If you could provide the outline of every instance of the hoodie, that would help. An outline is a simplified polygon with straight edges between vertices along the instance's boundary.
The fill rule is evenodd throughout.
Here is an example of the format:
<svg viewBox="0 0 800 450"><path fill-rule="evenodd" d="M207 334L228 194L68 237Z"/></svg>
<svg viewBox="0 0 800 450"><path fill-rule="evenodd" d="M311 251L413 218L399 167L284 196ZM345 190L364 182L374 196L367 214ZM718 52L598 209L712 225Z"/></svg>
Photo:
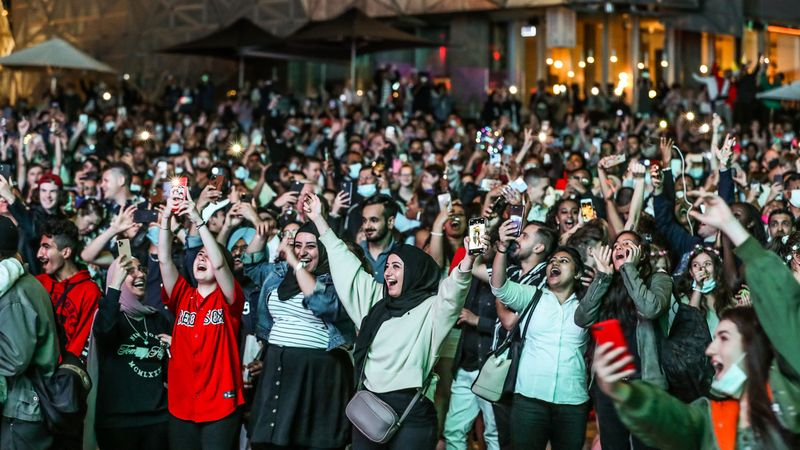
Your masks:
<svg viewBox="0 0 800 450"><path fill-rule="evenodd" d="M46 274L41 274L36 277L49 294L55 308L57 322L63 326L66 342L65 350L85 361L84 351L91 329L93 317L98 306L98 302L101 297L101 292L98 286L91 278L88 270L80 270L71 277L60 282Z"/></svg>

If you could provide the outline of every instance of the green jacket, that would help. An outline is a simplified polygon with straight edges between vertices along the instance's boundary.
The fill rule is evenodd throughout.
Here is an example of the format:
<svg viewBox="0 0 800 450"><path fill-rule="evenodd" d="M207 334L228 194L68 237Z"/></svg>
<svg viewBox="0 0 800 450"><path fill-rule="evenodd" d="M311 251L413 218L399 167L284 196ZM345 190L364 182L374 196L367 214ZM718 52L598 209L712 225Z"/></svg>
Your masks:
<svg viewBox="0 0 800 450"><path fill-rule="evenodd" d="M745 263L745 273L755 311L776 352L776 359L770 370L769 381L774 401L773 407L783 425L793 433L800 433L800 418L796 412L800 402L800 378L796 377L800 370L800 346L797 341L800 336L800 287L790 271L777 255L764 249L751 237L734 251ZM715 450L719 448L713 431L709 399L702 398L688 405L662 391L638 382L630 382L630 389L616 405L620 418L631 431L646 444L664 449L690 449ZM788 447L760 442L752 448L774 449L781 450Z"/></svg>
<svg viewBox="0 0 800 450"><path fill-rule="evenodd" d="M668 274L661 272L655 272L646 281L640 277L637 269L631 263L627 263L622 266L620 271L623 282L636 307L638 320L636 328L637 351L641 362L641 379L655 385L665 389L667 385L666 378L660 366L658 345L656 333L661 332L659 320L668 309L670 303L672 288L672 280ZM575 315L575 322L578 326L587 328L599 321L603 300L611 284L612 276L599 272L581 300Z"/></svg>
<svg viewBox="0 0 800 450"><path fill-rule="evenodd" d="M8 289L0 298L0 376L5 378L7 385L7 398L3 406L3 417L30 421L42 421L39 404L39 398L33 388L28 373L33 370L38 371L46 377L50 377L56 368L59 356L58 343L53 312L49 295L39 282L31 275L24 273L8 286L1 286L0 291L4 287ZM0 276L0 283L8 281Z"/></svg>

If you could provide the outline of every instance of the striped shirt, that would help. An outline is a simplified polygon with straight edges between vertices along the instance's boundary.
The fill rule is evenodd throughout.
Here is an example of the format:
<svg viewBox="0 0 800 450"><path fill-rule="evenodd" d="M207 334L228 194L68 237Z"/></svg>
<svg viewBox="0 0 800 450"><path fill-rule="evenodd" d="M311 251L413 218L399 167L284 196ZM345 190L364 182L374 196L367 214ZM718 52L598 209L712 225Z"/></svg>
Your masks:
<svg viewBox="0 0 800 450"><path fill-rule="evenodd" d="M268 340L270 344L288 347L322 349L327 349L329 337L327 329L324 322L303 305L304 296L301 292L289 299L283 301L278 298L277 289L268 294L268 308L274 322L270 332Z"/></svg>

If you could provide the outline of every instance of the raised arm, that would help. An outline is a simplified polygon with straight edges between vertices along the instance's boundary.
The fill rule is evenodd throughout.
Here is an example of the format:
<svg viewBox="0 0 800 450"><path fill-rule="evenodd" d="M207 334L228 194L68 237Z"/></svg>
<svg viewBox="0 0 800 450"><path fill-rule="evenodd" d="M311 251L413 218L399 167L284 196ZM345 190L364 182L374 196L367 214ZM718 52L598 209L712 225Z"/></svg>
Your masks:
<svg viewBox="0 0 800 450"><path fill-rule="evenodd" d="M107 245L115 236L128 230L137 224L133 221L133 216L136 209L136 205L130 205L120 210L119 214L112 220L110 226L88 244L81 253L80 258L89 263L95 263L105 249Z"/></svg>
<svg viewBox="0 0 800 450"><path fill-rule="evenodd" d="M656 272L652 274L647 282L640 277L638 265L642 257L649 257L649 255L642 255L640 246L630 244L628 250L627 255L620 269L622 279L628 293L632 299L639 314L646 319L654 319L667 309L671 298L672 286L671 276L663 272Z"/></svg>
<svg viewBox="0 0 800 450"><path fill-rule="evenodd" d="M166 206L161 212L159 224L159 238L157 248L158 252L159 266L162 278L163 288L168 298L172 298L172 292L176 284L179 277L179 272L172 259L172 246L173 236L170 226L170 222L172 218L172 211L176 204L171 195L167 200Z"/></svg>
<svg viewBox="0 0 800 450"><path fill-rule="evenodd" d="M624 230L628 231L636 229L643 209L645 185L645 177L646 167L642 164L634 161L631 165L631 171L634 176L634 192L631 201L627 220L624 226Z"/></svg>
<svg viewBox="0 0 800 450"><path fill-rule="evenodd" d="M320 235L320 240L325 246L331 263L330 267L334 285L344 308L355 324L359 325L373 305L383 297L383 285L376 282L372 274L364 270L359 259L350 251L342 240L337 237L325 220L321 213L321 203L317 195L310 195L303 206L306 214L316 226Z"/></svg>
<svg viewBox="0 0 800 450"><path fill-rule="evenodd" d="M603 245L598 249L589 249L591 256L595 259L596 265L596 274L579 304L574 316L576 325L586 328L599 321L602 300L611 284L614 268L611 261L612 255L611 247Z"/></svg>

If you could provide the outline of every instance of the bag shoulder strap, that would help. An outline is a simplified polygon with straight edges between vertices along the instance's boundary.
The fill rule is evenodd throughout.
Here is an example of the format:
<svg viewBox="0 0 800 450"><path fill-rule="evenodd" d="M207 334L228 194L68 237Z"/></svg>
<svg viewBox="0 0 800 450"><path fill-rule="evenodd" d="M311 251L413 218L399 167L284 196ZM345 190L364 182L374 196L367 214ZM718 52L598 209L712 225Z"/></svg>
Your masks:
<svg viewBox="0 0 800 450"><path fill-rule="evenodd" d="M398 420L397 424L398 428L404 421L410 413L413 408L420 399L424 393L428 388L433 377L434 373L433 366L431 369L422 386L417 392L408 405L401 416Z"/></svg>
<svg viewBox="0 0 800 450"><path fill-rule="evenodd" d="M494 352L495 353L501 353L510 343L518 332L522 323L525 322L525 326L520 337L524 337L533 311L536 307L542 295L543 291L541 288L537 288L536 292L533 297L531 302L525 307L520 315L519 319L513 329L508 332L503 342L498 345Z"/></svg>
<svg viewBox="0 0 800 450"><path fill-rule="evenodd" d="M529 326L533 311L536 307L543 293L543 289L538 289L534 296L526 311L528 313L526 317L520 317L520 323L524 318L525 324L522 333L519 335L524 342L524 336L526 335L528 327ZM519 321L516 327L519 328Z"/></svg>

